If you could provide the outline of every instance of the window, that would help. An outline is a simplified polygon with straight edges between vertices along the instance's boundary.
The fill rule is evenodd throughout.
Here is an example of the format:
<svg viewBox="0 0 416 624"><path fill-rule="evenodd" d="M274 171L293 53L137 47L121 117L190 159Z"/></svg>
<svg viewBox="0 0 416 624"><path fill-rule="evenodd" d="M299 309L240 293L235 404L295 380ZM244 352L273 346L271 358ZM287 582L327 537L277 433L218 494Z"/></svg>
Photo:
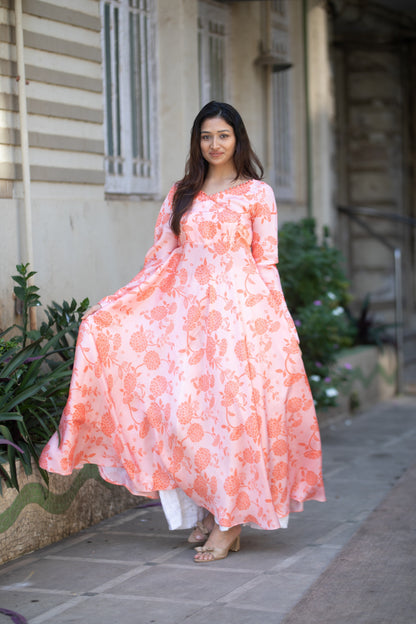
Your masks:
<svg viewBox="0 0 416 624"><path fill-rule="evenodd" d="M133 194L138 193L146 194L156 192L158 184L156 88L155 63L155 0L107 0L102 2L105 108L105 150L106 192Z"/></svg>
<svg viewBox="0 0 416 624"><path fill-rule="evenodd" d="M293 197L293 140L292 119L290 102L291 88L291 74L285 66L290 66L289 61L290 56L289 49L289 30L287 0L272 1L271 13L272 21L272 53L279 59L280 71L275 71L272 75L273 136L274 182L278 196L282 199Z"/></svg>
<svg viewBox="0 0 416 624"><path fill-rule="evenodd" d="M198 7L198 41L200 102L201 106L212 100L223 101L227 100L226 83L227 51L228 21L229 12L228 7L200 0Z"/></svg>

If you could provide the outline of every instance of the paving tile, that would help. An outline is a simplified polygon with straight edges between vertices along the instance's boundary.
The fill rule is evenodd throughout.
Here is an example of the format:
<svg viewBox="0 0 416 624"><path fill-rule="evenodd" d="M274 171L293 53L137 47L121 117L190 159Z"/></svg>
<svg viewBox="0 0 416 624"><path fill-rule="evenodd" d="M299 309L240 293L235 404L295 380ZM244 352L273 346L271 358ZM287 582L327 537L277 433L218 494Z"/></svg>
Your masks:
<svg viewBox="0 0 416 624"><path fill-rule="evenodd" d="M156 598L161 596L161 588L163 588L163 599L171 599L207 601L217 600L243 583L252 579L254 574L247 572L243 574L230 574L222 572L215 564L194 564L188 567L174 567L161 565L151 566L141 575L117 586L117 593L121 595L126 594L139 596L143 598Z"/></svg>
<svg viewBox="0 0 416 624"><path fill-rule="evenodd" d="M91 561L64 561L60 559L42 558L29 567L16 570L6 571L0 576L0 589L5 586L12 588L16 584L18 589L19 583L25 583L26 588L37 589L62 590L77 593L82 593L90 590L100 584L126 572L126 567L122 565L95 563Z"/></svg>
<svg viewBox="0 0 416 624"><path fill-rule="evenodd" d="M267 608L268 611L284 612L294 607L307 589L311 586L314 578L310 575L285 571L274 575L266 575L258 580L257 584L252 587L247 587L241 586L240 591L233 594L224 600L231 606L236 605L240 607L249 607L253 609L257 608L260 610Z"/></svg>
<svg viewBox="0 0 416 624"><path fill-rule="evenodd" d="M215 604L208 607L199 609L186 619L186 624L275 624L279 624L282 620L284 616L277 611L269 612L254 609L243 609L229 605Z"/></svg>
<svg viewBox="0 0 416 624"><path fill-rule="evenodd" d="M101 559L110 561L140 563L144 563L152 560L170 550L175 549L178 545L175 541L166 543L156 536L145 537L133 534L115 531L96 532L93 536L92 536L81 543L73 545L69 544L67 548L62 549L56 556L82 557L88 559Z"/></svg>
<svg viewBox="0 0 416 624"><path fill-rule="evenodd" d="M22 613L32 624L115 624L208 624L280 624L305 593L328 568L363 523L413 461L416 441L416 411L413 400L397 399L344 422L329 425L322 430L324 449L324 475L328 499L326 503L307 502L303 513L291 515L288 530L264 531L243 527L241 551L213 564L194 564L192 547L187 542L189 531L169 531L161 508L145 503L62 541L0 567L0 605ZM399 624L413 624L411 620Z"/></svg>
<svg viewBox="0 0 416 624"><path fill-rule="evenodd" d="M119 597L101 595L91 597L74 607L60 613L51 615L51 619L43 620L46 624L126 624L148 624L153 623L162 624L177 624L187 621L197 608L193 605L178 602L174 603L149 599L144 600L136 598L123 599Z"/></svg>
<svg viewBox="0 0 416 624"><path fill-rule="evenodd" d="M167 523L161 507L155 507L140 507L123 513L106 520L98 525L98 530L101 531L115 530L125 532L146 532L159 535L173 533L169 531ZM189 532L175 532L186 536Z"/></svg>
<svg viewBox="0 0 416 624"><path fill-rule="evenodd" d="M22 615L29 621L36 616L67 601L69 596L57 594L52 592L48 593L42 593L35 589L34 590L29 592L10 590L0 590L0 607L12 610ZM0 622L3 624L3 617L6 624L11 624L11 619L0 613Z"/></svg>

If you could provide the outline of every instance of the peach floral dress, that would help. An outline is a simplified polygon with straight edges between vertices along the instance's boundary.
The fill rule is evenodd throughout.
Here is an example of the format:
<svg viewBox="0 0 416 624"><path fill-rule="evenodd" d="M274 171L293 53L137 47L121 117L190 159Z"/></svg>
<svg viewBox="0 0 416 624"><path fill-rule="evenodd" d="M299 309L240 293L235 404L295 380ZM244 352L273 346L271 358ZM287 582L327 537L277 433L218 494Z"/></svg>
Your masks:
<svg viewBox="0 0 416 624"><path fill-rule="evenodd" d="M156 226L154 244L146 256L144 268L128 285L101 301L102 308L81 323L69 396L60 424L60 440L56 432L41 454L41 466L51 472L68 474L87 463L98 464L102 479L127 487L132 493L155 497L159 491L181 489L195 504L212 512L222 528L250 522L264 529L277 529L291 511L301 511L306 499L325 500L322 477L320 437L312 397L303 365L296 331L283 296L277 269L277 215L273 190L263 181L251 180L210 197L201 191L181 221L181 235L176 237L169 226L174 186L164 201Z"/></svg>

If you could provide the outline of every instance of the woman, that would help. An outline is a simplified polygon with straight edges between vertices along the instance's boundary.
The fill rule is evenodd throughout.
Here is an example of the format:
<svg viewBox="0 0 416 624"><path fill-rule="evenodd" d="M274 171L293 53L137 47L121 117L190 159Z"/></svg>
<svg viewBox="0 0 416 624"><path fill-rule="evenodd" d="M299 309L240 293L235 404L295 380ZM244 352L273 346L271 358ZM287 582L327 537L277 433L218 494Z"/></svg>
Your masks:
<svg viewBox="0 0 416 624"><path fill-rule="evenodd" d="M188 541L198 544L195 562L212 562L239 548L239 536L243 523L269 530L287 526L289 511L301 511L306 499L324 500L319 432L310 390L304 370L295 327L285 304L277 271L277 217L273 190L260 179L263 172L259 161L253 152L240 114L229 104L210 102L197 115L192 129L190 153L184 178L173 186L163 204L156 226L154 245L146 255L144 268L129 284L88 311L80 327L69 397L60 425L60 439L56 433L42 452L41 467L65 475L87 463L97 464L104 480L125 486L133 493L160 498L170 529L194 527Z"/></svg>

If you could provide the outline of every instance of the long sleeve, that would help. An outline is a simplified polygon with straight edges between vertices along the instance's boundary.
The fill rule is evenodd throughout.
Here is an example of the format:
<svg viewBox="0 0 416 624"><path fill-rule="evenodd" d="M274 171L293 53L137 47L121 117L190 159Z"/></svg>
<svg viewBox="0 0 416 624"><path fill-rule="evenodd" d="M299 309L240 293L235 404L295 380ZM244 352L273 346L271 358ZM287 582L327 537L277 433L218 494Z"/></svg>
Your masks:
<svg viewBox="0 0 416 624"><path fill-rule="evenodd" d="M287 307L282 290L279 273L277 269L278 257L278 220L276 204L274 193L271 187L264 183L258 197L258 201L252 206L252 245L251 243L252 254L261 277L270 292L270 302L278 314L282 314L286 317L292 334L299 340L296 329Z"/></svg>
<svg viewBox="0 0 416 624"><path fill-rule="evenodd" d="M156 271L168 260L171 253L178 245L178 238L170 228L170 219L172 208L172 202L175 190L175 185L170 190L161 207L155 227L154 238L154 243L147 253L145 257L143 269L126 285L112 295L103 298L99 303L103 308L108 303L112 303L127 293L137 288L146 278Z"/></svg>
<svg viewBox="0 0 416 624"><path fill-rule="evenodd" d="M272 189L268 185L264 184L258 198L260 200L254 204L252 208L252 254L258 268L260 274L263 280L270 290L281 289L279 277L276 266L278 262L277 233L277 211L275 199Z"/></svg>

